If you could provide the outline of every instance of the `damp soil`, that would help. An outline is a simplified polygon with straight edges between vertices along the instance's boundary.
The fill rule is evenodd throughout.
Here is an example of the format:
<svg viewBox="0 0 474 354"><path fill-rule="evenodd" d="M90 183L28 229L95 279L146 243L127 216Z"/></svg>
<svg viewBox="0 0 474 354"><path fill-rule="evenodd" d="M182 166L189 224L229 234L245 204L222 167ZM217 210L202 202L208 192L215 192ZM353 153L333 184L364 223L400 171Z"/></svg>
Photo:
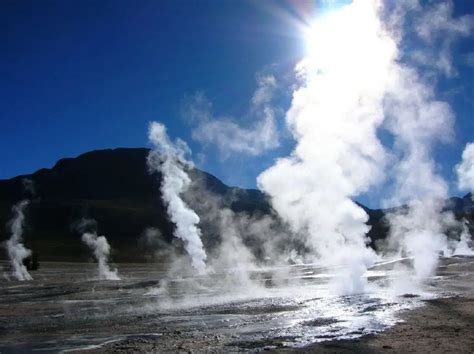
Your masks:
<svg viewBox="0 0 474 354"><path fill-rule="evenodd" d="M468 297L455 296L455 297L428 300L424 302L424 306L402 314L403 321L381 333L368 335L357 339L349 340L334 340L310 345L299 349L283 350L283 352L324 353L435 353L474 353L474 298Z"/></svg>
<svg viewBox="0 0 474 354"><path fill-rule="evenodd" d="M102 347L87 351L94 353L139 352L164 352L171 351L194 352L254 352L263 351L289 353L456 353L472 353L474 349L474 298L457 297L428 300L424 302L424 306L402 314L402 321L383 332L364 336L360 338L349 340L331 340L309 345L302 348L288 348L287 343L296 340L291 337L278 337L252 341L232 341L225 343L225 339L218 336L200 336L195 333L191 335L169 333L159 337L147 336L141 336L107 344Z"/></svg>
<svg viewBox="0 0 474 354"><path fill-rule="evenodd" d="M223 293L222 280L217 277L203 280L181 278L173 280L167 279L167 292L159 290L167 276L162 266L154 264L118 264L122 280L105 282L94 279L94 265L73 263L44 263L39 271L32 273L34 280L30 282L0 281L0 352L59 352L64 351L102 353L131 352L256 352L264 351L341 353L348 352L474 352L474 258L465 257L442 258L437 275L430 280L421 294L406 292L397 296L381 293L365 294L350 296L332 296L328 291L327 282L322 270L309 266L291 268L288 274L290 286L264 288L263 292L245 288ZM374 269L373 285L383 286L391 276L401 276L395 268L380 266ZM301 279L301 272L315 274L296 286L293 279ZM261 278L268 279L268 271Z"/></svg>

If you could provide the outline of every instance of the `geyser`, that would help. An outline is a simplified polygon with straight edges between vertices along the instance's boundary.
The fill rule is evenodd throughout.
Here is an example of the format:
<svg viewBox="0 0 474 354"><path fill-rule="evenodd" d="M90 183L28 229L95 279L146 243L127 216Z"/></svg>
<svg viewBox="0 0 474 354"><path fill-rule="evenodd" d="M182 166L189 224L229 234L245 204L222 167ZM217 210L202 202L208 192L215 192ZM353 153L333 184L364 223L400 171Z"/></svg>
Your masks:
<svg viewBox="0 0 474 354"><path fill-rule="evenodd" d="M392 184L386 206L405 205L388 217L391 227L391 239L399 244L400 251L413 259L415 279L418 284L435 274L440 252L451 253L446 235L447 230L454 226L461 228L450 212L445 211L445 202L448 197L448 185L438 171L438 167L433 155L435 147L452 140L455 115L448 102L436 98L436 82L440 75L446 75L447 71L437 65L426 69L425 65L429 66L432 60L427 55L421 64L413 59L412 55L420 54L419 47L412 52L404 53L393 69L393 78L385 100L386 128L393 138L392 167L389 171ZM442 59L444 68L451 67L449 46L445 40L453 42L457 36L466 35L470 32L470 20L464 17L452 18L453 11L451 2L435 2L431 4L422 4L422 2L405 2L401 1L393 4L395 8L389 15L400 45L404 45L403 40L409 27L411 32L408 41L419 41L418 46L428 52L438 47L435 41L441 41L442 53L436 53L434 60Z"/></svg>
<svg viewBox="0 0 474 354"><path fill-rule="evenodd" d="M25 210L29 204L29 200L22 200L12 207L13 216L9 223L12 236L6 241L5 245L8 255L13 275L16 279L21 281L28 280L33 280L23 263L24 259L31 255L31 251L22 244L23 231L25 216Z"/></svg>
<svg viewBox="0 0 474 354"><path fill-rule="evenodd" d="M367 246L368 214L350 199L366 191L383 178L382 170L385 160L385 152L375 132L384 119L383 100L391 78L391 70L397 54L396 44L384 29L378 17L378 6L369 1L357 1L316 21L308 32L308 55L298 64L297 70L304 83L293 93L292 104L286 116L287 124L297 142L296 147L290 156L277 160L276 164L258 176L258 186L271 197L273 207L295 232L305 238L307 246L311 248L324 265L336 267L340 272L336 286L339 293L356 293L364 290L364 272L376 259L374 252Z"/></svg>
<svg viewBox="0 0 474 354"><path fill-rule="evenodd" d="M150 151L147 162L151 172L160 172L162 176L161 185L161 190L162 198L167 208L168 214L171 220L175 225L175 236L183 241L185 248L191 259L192 266L198 273L203 274L206 270L206 254L201 239L201 232L198 226L200 220L198 215L185 203L181 196L190 186L191 180L185 170L187 168L192 168L192 163L186 160L185 155L190 152L189 148L185 142L179 139L172 143L166 132L166 127L162 124L156 122L152 122L149 127L149 140L155 146L154 150Z"/></svg>
<svg viewBox="0 0 474 354"><path fill-rule="evenodd" d="M95 230L96 221L88 219L84 219L80 221L77 227L82 233L81 239L91 250L98 263L98 278L101 280L120 280L117 269L111 269L108 263L111 248L105 236L98 236Z"/></svg>
<svg viewBox="0 0 474 354"><path fill-rule="evenodd" d="M437 172L436 165L432 155L435 144L445 142L449 139L454 119L453 113L448 103L437 100L433 89L415 68L403 63L397 63L393 69L393 78L385 102L387 121L386 127L393 137L392 167L390 174L392 178L390 192L386 200L387 206L404 205L406 206L387 216L390 224L390 237L398 246L401 253L413 258L416 282L421 283L435 273L438 262L439 253L447 248L447 241L444 233L446 225L452 217L446 213L442 213L445 199L448 195L447 184Z"/></svg>

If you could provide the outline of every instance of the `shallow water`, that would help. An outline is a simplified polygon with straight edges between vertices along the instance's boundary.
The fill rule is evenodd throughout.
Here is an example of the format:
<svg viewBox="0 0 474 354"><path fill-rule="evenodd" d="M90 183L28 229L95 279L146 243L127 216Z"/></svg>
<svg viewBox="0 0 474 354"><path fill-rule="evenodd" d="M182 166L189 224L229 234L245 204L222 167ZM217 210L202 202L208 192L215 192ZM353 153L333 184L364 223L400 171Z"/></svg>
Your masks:
<svg viewBox="0 0 474 354"><path fill-rule="evenodd" d="M155 264L119 264L120 281L98 281L93 278L96 265L73 263L42 263L40 270L31 273L35 280L27 282L0 280L0 351L61 351L97 348L104 344L131 338L158 338L164 341L179 341L181 337L206 339L212 346L218 344L232 349L257 350L267 347L297 347L318 341L356 337L381 331L398 321L401 311L421 306L423 299L473 291L474 258L464 257L442 258L438 273L417 295L401 296L404 292L412 293L411 288L396 295L388 284L409 278L410 272L398 266L408 261L382 262L367 272L368 291L362 295L334 296L330 285L334 275L331 270L311 265L300 265L256 270L242 274L217 273L204 277L190 277L170 278Z"/></svg>

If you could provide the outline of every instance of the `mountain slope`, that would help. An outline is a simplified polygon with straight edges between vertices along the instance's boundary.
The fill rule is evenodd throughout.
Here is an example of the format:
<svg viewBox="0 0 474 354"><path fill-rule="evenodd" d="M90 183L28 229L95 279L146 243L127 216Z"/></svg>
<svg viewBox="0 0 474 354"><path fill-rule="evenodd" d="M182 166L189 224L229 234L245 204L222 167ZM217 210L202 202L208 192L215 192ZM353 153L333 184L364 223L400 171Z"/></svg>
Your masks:
<svg viewBox="0 0 474 354"><path fill-rule="evenodd" d="M52 169L42 169L30 175L19 176L8 180L0 180L0 225L5 225L11 216L11 206L19 200L26 197L30 198L30 193L24 189L24 179L33 180L35 192L27 212L26 244L39 253L42 260L83 260L89 257L89 251L80 243L80 236L73 229L72 225L83 217L93 218L97 220L99 233L106 235L114 251L114 261L140 261L153 250L144 249L139 240L145 229L149 227L154 227L160 229L164 241L170 242L172 238L173 226L168 220L159 189L160 174L150 175L147 168L146 160L149 150L144 148L120 148L88 152L75 158L61 159ZM235 211L256 212L269 213L269 206L261 192L229 187L210 174L195 169L189 172L192 179L223 199L226 205ZM8 229L0 233L0 241L8 237Z"/></svg>

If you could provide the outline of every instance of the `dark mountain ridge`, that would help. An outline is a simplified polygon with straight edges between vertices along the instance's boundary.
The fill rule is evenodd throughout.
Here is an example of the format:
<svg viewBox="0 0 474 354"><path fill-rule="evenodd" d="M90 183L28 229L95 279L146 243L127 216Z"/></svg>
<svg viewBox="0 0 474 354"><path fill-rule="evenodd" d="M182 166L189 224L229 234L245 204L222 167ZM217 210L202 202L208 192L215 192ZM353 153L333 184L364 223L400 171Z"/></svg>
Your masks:
<svg viewBox="0 0 474 354"><path fill-rule="evenodd" d="M160 230L164 243L171 244L174 226L168 219L165 207L162 202L159 188L161 177L158 173L150 174L147 167L146 160L149 150L145 148L119 148L93 151L72 158L61 159L50 169L41 169L32 174L19 176L8 180L0 180L0 225L6 225L11 216L11 206L22 198L29 198L31 202L27 210L27 225L25 231L25 242L28 247L39 253L42 260L80 261L90 258L89 252L80 241L80 236L71 226L83 217L94 218L98 224L98 232L106 235L114 251L113 257L114 261L143 261L150 258L155 250L151 249L141 241L144 231L148 228L152 227ZM221 206L251 216L274 216L269 202L264 194L258 190L229 187L213 176L198 169L191 169L189 173L194 185L219 198ZM370 218L368 223L372 228L368 235L374 247L377 240L384 239L389 229L384 220L385 211L378 209L374 210L359 204L368 214ZM461 198L450 198L445 206L454 212L457 217L473 217L473 202L469 194ZM219 236L209 223L203 222L203 241L207 249L215 245ZM6 226L0 234L0 242L10 237ZM25 186L25 179L33 181L34 195Z"/></svg>
<svg viewBox="0 0 474 354"><path fill-rule="evenodd" d="M82 244L72 225L83 217L97 219L98 232L106 235L115 252L114 259L120 261L143 261L143 254L149 251L140 246L139 240L145 229L152 227L159 229L165 242L171 242L174 226L168 219L165 208L162 202L159 188L161 177L159 173L150 174L145 161L150 150L145 148L118 148L88 152L75 158L60 159L51 169L41 169L32 174L19 176L6 180L0 180L0 225L6 225L11 216L11 205L24 198L29 198L31 202L27 210L27 226L25 232L26 244L40 254L43 260L82 260L89 257L89 252ZM189 173L193 181L221 198L224 204L235 212L262 213L270 213L269 205L261 191L227 186L214 176L194 168ZM34 194L25 188L25 179L33 181ZM0 234L0 242L10 237L6 226Z"/></svg>

